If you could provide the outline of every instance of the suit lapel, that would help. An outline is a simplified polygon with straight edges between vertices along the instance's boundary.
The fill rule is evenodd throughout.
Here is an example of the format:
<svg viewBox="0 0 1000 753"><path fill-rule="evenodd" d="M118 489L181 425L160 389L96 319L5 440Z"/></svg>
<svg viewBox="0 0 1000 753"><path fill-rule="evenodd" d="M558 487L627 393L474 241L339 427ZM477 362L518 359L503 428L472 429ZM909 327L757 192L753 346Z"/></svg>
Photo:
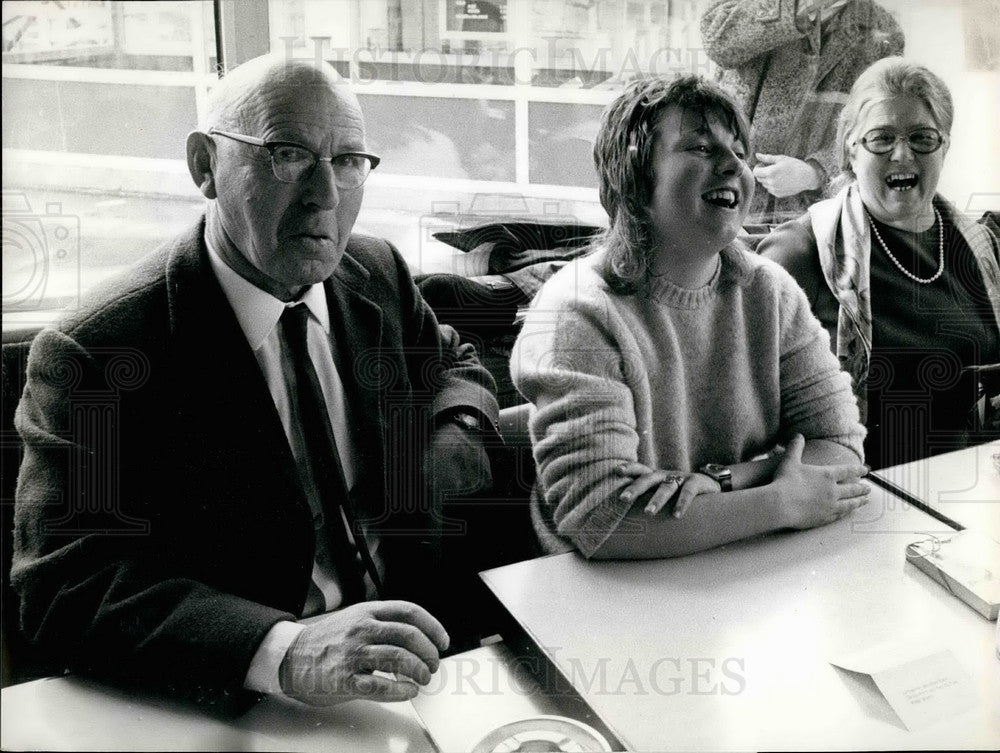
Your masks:
<svg viewBox="0 0 1000 753"><path fill-rule="evenodd" d="M385 374L381 370L382 309L367 296L368 272L346 254L338 269L325 285L330 318L333 354L345 391L345 397L349 405L358 457L357 477L361 483L353 497L368 500L376 509L359 511L364 518L366 512L379 514L380 500L385 499L385 424L382 401Z"/></svg>
<svg viewBox="0 0 1000 753"><path fill-rule="evenodd" d="M293 459L276 409L256 359L210 265L204 241L204 222L200 222L194 233L180 240L171 251L167 269L168 306L171 332L172 366L182 383L175 385L185 404L182 408L204 422L216 424L230 447L237 445L264 464L256 468L232 469L233 473L244 472L273 474L276 465L288 486L300 489Z"/></svg>

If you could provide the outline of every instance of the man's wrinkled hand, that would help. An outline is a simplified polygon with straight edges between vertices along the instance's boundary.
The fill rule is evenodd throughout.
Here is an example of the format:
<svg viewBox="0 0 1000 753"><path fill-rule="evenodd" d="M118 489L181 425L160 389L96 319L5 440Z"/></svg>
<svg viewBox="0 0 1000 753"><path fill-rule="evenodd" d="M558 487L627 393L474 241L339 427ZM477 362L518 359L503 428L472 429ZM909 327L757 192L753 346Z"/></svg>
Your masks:
<svg viewBox="0 0 1000 753"><path fill-rule="evenodd" d="M491 466L484 446L483 437L480 433L463 427L453 422L444 422L434 431L424 458L423 471L429 488L434 495L469 494L488 489L492 486Z"/></svg>
<svg viewBox="0 0 1000 753"><path fill-rule="evenodd" d="M404 601L376 601L356 604L331 613L307 625L286 652L280 668L280 686L287 696L314 706L328 706L359 698L385 702L410 700L417 695L419 685L426 685L439 667L440 653L449 646L449 637L441 623L420 606ZM395 674L395 679L378 675L375 671Z"/></svg>

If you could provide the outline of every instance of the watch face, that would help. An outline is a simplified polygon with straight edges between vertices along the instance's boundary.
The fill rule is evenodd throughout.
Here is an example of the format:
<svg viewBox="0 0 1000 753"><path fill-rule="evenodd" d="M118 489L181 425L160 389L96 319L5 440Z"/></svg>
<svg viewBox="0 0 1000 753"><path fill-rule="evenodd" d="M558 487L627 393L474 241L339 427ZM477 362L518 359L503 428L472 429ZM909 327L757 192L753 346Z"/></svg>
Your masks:
<svg viewBox="0 0 1000 753"><path fill-rule="evenodd" d="M715 463L709 463L702 467L701 471L715 480L720 486L723 492L732 490L732 474L730 468L727 466Z"/></svg>
<svg viewBox="0 0 1000 753"><path fill-rule="evenodd" d="M462 413L456 413L453 417L454 420L462 425L466 428L472 430L478 430L481 428L479 420L474 416L468 413L460 412Z"/></svg>

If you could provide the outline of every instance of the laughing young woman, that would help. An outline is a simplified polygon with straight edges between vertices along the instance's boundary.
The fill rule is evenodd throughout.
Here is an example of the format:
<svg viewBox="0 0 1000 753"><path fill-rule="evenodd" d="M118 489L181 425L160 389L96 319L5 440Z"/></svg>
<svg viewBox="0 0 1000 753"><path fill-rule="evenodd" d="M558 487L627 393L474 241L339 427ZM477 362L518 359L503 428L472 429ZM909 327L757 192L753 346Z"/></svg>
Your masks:
<svg viewBox="0 0 1000 753"><path fill-rule="evenodd" d="M704 79L686 77L675 80L649 79L633 83L605 112L594 150L602 201L611 225L593 253L570 264L548 281L533 303L512 355L511 370L517 388L534 406L529 423L539 475L531 513L543 545L549 552L575 545L587 557L639 558L682 555L779 528L809 528L841 518L866 501L868 489L860 480L863 431L849 383L829 349L828 339L794 280L777 265L747 253L734 243L752 197L753 177L744 160L749 150L747 123L730 96Z"/></svg>
<svg viewBox="0 0 1000 753"><path fill-rule="evenodd" d="M856 80L840 118L838 137L846 186L834 198L815 204L803 217L778 227L757 249L787 268L805 290L815 312L829 332L844 368L850 373L868 431L864 449L870 465L876 468L898 464L1000 436L998 385L989 385L990 365L1000 362L1000 275L997 240L985 226L968 221L935 191L948 148L953 117L952 99L944 81L925 68L895 56L875 63ZM980 403L980 382L987 389Z"/></svg>

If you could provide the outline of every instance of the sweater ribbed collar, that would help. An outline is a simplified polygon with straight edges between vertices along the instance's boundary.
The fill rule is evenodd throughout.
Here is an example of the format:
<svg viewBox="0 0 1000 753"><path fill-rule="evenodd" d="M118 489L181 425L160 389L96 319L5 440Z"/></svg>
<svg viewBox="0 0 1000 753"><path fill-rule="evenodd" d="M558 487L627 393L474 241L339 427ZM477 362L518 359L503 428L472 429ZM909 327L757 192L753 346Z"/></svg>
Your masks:
<svg viewBox="0 0 1000 753"><path fill-rule="evenodd" d="M694 310L704 305L730 284L739 284L746 279L750 273L750 267L742 252L733 245L729 245L720 254L720 262L711 280L705 285L695 289L683 288L663 277L650 277L640 294L672 308Z"/></svg>

